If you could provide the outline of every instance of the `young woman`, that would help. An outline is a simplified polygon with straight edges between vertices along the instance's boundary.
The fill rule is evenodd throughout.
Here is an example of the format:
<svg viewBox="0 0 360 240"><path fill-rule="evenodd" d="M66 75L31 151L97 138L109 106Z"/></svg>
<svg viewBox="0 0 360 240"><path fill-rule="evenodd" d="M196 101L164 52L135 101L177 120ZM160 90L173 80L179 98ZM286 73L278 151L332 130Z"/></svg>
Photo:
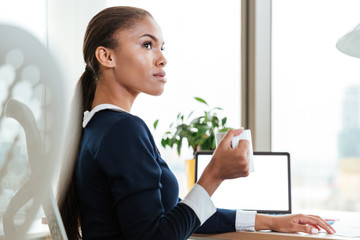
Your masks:
<svg viewBox="0 0 360 240"><path fill-rule="evenodd" d="M129 112L139 92L157 96L163 92L166 81L164 68L167 62L163 54L164 42L160 27L147 11L130 7L112 7L101 11L90 21L85 35L83 50L86 68L78 84L82 91L84 119L82 124L83 130L74 171L72 182L66 193L65 200L60 203L60 209L69 239L80 239L79 226L80 224L82 239L186 239L193 233L214 233L245 230L253 231L263 229L285 232L299 232L316 233L322 228L331 234L335 230L318 216L295 215L275 217L237 210L216 209L211 200L211 196L223 180L248 176L248 141L241 140L237 148L232 149L230 140L244 129L230 130L221 142L210 163L197 183L183 200L178 198L178 182L161 156L149 130L143 121Z"/></svg>

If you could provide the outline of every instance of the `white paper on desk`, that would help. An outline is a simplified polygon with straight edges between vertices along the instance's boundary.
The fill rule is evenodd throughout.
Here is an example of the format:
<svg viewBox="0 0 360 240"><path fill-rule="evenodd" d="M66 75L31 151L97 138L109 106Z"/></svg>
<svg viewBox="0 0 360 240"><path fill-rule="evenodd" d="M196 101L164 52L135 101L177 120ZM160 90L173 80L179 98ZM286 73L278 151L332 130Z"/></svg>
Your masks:
<svg viewBox="0 0 360 240"><path fill-rule="evenodd" d="M360 227L342 227L340 228L335 228L336 231L336 235L346 237L360 237Z"/></svg>

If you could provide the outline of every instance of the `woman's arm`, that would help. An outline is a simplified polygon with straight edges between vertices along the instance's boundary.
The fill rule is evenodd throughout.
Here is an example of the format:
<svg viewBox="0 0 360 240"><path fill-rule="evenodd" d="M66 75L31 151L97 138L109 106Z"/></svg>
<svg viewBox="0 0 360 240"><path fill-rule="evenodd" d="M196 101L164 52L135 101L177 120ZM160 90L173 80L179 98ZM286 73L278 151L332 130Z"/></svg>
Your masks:
<svg viewBox="0 0 360 240"><path fill-rule="evenodd" d="M225 179L229 179L241 177L247 177L249 174L249 160L248 141L241 139L237 148L233 149L231 145L231 141L233 137L239 135L244 129L239 129L237 130L230 130L225 136L214 153L214 156L202 175L198 182L209 194L211 196ZM256 214L255 221L255 230L270 230L282 232L296 232L317 233L322 228L332 235L335 231L325 220L318 216L298 214L298 215L275 216ZM213 215L206 224L198 229L199 232L214 231L221 231L223 227L218 228L221 224L221 220L234 215L232 212L221 212ZM235 218L234 222L238 222ZM230 226L234 228L236 226ZM224 227L224 229L229 229ZM239 216L234 217L238 218Z"/></svg>
<svg viewBox="0 0 360 240"><path fill-rule="evenodd" d="M157 149L145 124L139 119L135 117L128 117L121 120L112 127L106 135L103 140L97 156L99 166L107 180L117 220L123 236L127 239L187 239L200 225L201 218L198 217L194 209L185 203L177 203L178 192L174 192L175 196L167 196L175 199L172 204L175 206L170 209L166 209L163 205L173 201L168 199L164 199L162 195L165 187L169 190L173 185L163 186L161 180L163 173L158 161ZM203 191L207 196L207 191Z"/></svg>

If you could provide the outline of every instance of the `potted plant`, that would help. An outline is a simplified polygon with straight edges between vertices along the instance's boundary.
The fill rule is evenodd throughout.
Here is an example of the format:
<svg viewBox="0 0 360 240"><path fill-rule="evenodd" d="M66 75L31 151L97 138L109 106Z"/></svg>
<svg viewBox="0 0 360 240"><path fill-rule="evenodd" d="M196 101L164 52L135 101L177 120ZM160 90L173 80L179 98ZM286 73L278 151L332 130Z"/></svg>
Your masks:
<svg viewBox="0 0 360 240"><path fill-rule="evenodd" d="M214 150L216 147L215 134L219 132L226 132L230 129L227 125L227 117L220 118L218 113L224 109L217 107L211 108L205 100L195 96L195 100L207 106L200 116L193 116L195 111L191 111L187 116L180 112L177 116L175 121L169 126L169 130L165 132L165 133L161 140L161 144L164 148L168 147L172 148L176 146L178 155L181 156L181 148L183 144L183 140L186 139L189 147L193 148L193 155L196 151L203 150ZM189 190L191 188L194 182L194 177L195 159L192 159L185 162L187 174L188 186ZM159 120L154 121L154 130L157 127Z"/></svg>

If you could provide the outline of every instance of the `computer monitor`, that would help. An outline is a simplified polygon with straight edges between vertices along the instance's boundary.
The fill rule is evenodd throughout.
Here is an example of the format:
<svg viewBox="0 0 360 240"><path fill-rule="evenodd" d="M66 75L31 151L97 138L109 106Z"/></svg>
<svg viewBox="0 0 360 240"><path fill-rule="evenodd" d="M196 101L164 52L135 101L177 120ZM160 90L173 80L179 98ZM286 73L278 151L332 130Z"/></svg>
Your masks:
<svg viewBox="0 0 360 240"><path fill-rule="evenodd" d="M290 154L286 152L254 152L254 167L255 171L250 173L248 177L228 180L224 181L212 196L212 199L216 207L221 208L232 209L255 210L259 213L282 214L291 213L291 188L290 165ZM213 153L212 151L201 151L196 153L195 181L197 181L200 177L205 168L211 160Z"/></svg>

